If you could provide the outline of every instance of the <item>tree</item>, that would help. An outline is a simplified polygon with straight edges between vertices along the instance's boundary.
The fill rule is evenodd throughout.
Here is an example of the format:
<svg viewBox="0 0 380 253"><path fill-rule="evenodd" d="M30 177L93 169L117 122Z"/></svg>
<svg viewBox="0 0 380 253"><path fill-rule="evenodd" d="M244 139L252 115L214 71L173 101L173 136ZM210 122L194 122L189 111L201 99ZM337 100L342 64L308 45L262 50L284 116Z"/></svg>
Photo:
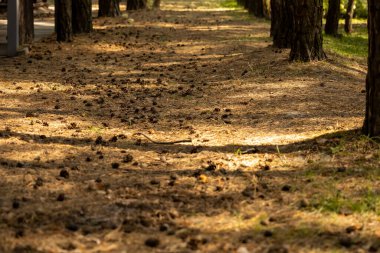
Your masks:
<svg viewBox="0 0 380 253"><path fill-rule="evenodd" d="M380 24L380 6L378 0L368 0L368 27L369 41L368 64L368 70L366 84L366 111L364 124L363 129L364 134L371 136L380 136L380 66L380 27L377 25Z"/></svg>
<svg viewBox="0 0 380 253"><path fill-rule="evenodd" d="M147 6L147 0L127 0L127 10L132 10L145 9Z"/></svg>
<svg viewBox="0 0 380 253"><path fill-rule="evenodd" d="M294 24L292 35L290 58L291 61L301 61L306 62L314 60L322 60L326 58L326 55L323 50L322 25L323 7L322 0L287 0L289 5L288 8L289 11L290 23Z"/></svg>
<svg viewBox="0 0 380 253"><path fill-rule="evenodd" d="M70 42L72 41L73 32L72 17L72 1L70 0L55 0L55 25L57 36L57 41ZM78 0L73 0L76 1Z"/></svg>
<svg viewBox="0 0 380 253"><path fill-rule="evenodd" d="M270 19L271 17L271 11L270 0L263 0L263 14L265 18Z"/></svg>
<svg viewBox="0 0 380 253"><path fill-rule="evenodd" d="M352 21L354 12L354 8L355 0L348 0L347 7L347 9L345 17L345 23L344 28L345 32L349 34L352 33Z"/></svg>
<svg viewBox="0 0 380 253"><path fill-rule="evenodd" d="M288 0L271 0L270 5L271 3L271 35L273 39L273 46L277 48L290 48L292 39L293 23L291 20L289 15L288 4L287 5Z"/></svg>
<svg viewBox="0 0 380 253"><path fill-rule="evenodd" d="M252 1L250 0L242 0L244 1L244 5L243 5L245 9L249 10L250 9L250 5Z"/></svg>
<svg viewBox="0 0 380 253"><path fill-rule="evenodd" d="M87 33L91 32L93 27L92 24L92 0L74 0L72 3L72 18L73 32L76 33Z"/></svg>
<svg viewBox="0 0 380 253"><path fill-rule="evenodd" d="M159 9L160 8L161 0L154 0L153 4L153 8Z"/></svg>
<svg viewBox="0 0 380 253"><path fill-rule="evenodd" d="M248 0L248 11L254 15L254 16L259 17L264 17L264 11L263 0Z"/></svg>
<svg viewBox="0 0 380 253"><path fill-rule="evenodd" d="M325 33L329 35L337 36L338 34L339 23L340 13L340 0L329 0L328 10L326 18Z"/></svg>
<svg viewBox="0 0 380 253"><path fill-rule="evenodd" d="M20 0L19 7L20 16L19 21L19 41L20 45L30 43L33 41L34 35L34 25L33 4L33 0Z"/></svg>
<svg viewBox="0 0 380 253"><path fill-rule="evenodd" d="M119 3L121 2L118 0L99 0L99 7L98 16L101 17L114 17L119 16L121 15Z"/></svg>

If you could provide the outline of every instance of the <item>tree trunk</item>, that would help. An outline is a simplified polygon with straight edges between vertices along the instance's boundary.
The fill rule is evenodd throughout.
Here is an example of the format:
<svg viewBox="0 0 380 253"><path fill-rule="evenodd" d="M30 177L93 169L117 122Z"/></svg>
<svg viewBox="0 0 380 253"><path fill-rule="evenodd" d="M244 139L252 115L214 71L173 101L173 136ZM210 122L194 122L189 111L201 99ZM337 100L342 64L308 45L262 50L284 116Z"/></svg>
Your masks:
<svg viewBox="0 0 380 253"><path fill-rule="evenodd" d="M314 60L322 60L326 58L326 56L323 50L322 25L323 7L322 0L289 0L289 6L290 16L291 21L294 25L292 33L292 37L290 57L290 61L299 61L308 62Z"/></svg>
<svg viewBox="0 0 380 253"><path fill-rule="evenodd" d="M127 0L127 10L132 10L145 9L147 6L147 0Z"/></svg>
<svg viewBox="0 0 380 253"><path fill-rule="evenodd" d="M92 24L92 0L74 0L72 3L72 16L73 32L76 33L87 33L91 32L93 27Z"/></svg>
<svg viewBox="0 0 380 253"><path fill-rule="evenodd" d="M20 14L19 27L19 41L20 45L25 44L31 43L33 41L34 35L34 25L33 4L33 0L20 0L19 7Z"/></svg>
<svg viewBox="0 0 380 253"><path fill-rule="evenodd" d="M271 22L271 35L273 39L273 46L277 48L290 48L291 46L293 30L293 23L289 15L288 3L287 5L288 0L271 0L271 17L272 15Z"/></svg>
<svg viewBox="0 0 380 253"><path fill-rule="evenodd" d="M328 12L327 12L325 29L325 33L329 35L337 36L338 34L339 23L340 13L340 0L329 0Z"/></svg>
<svg viewBox="0 0 380 253"><path fill-rule="evenodd" d="M352 32L352 22L354 11L354 6L355 0L348 0L347 11L345 17L345 22L344 29L346 33L351 34Z"/></svg>
<svg viewBox="0 0 380 253"><path fill-rule="evenodd" d="M241 6L245 6L246 2L246 0L237 0L237 3Z"/></svg>
<svg viewBox="0 0 380 253"><path fill-rule="evenodd" d="M57 41L70 42L72 41L73 31L72 26L73 28L72 21L72 1L70 0L55 0L55 27L57 35ZM78 0L73 0L76 1Z"/></svg>
<svg viewBox="0 0 380 253"><path fill-rule="evenodd" d="M364 134L371 136L380 136L380 67L380 28L378 24L380 24L380 4L379 0L368 0L368 24L369 42L368 65L368 69L366 85L366 112L364 124L363 129Z"/></svg>
<svg viewBox="0 0 380 253"><path fill-rule="evenodd" d="M120 8L119 4L120 0L99 0L99 7L98 16L101 17L114 17L119 16L121 15Z"/></svg>
<svg viewBox="0 0 380 253"><path fill-rule="evenodd" d="M249 6L248 8L249 12L253 14L254 16L262 18L263 16L264 18L264 13L263 0L249 0Z"/></svg>
<svg viewBox="0 0 380 253"><path fill-rule="evenodd" d="M154 0L153 4L153 8L159 9L160 7L161 0Z"/></svg>
<svg viewBox="0 0 380 253"><path fill-rule="evenodd" d="M263 14L265 18L270 19L271 19L271 9L270 0L263 0Z"/></svg>
<svg viewBox="0 0 380 253"><path fill-rule="evenodd" d="M253 0L244 0L244 8L250 11L250 7L251 3Z"/></svg>

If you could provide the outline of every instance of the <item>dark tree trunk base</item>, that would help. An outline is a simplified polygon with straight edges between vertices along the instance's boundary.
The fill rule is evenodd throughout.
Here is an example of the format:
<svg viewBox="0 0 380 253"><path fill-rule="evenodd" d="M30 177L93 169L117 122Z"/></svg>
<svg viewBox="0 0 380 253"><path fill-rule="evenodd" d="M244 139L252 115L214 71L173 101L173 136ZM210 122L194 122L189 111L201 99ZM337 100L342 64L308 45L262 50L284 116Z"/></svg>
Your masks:
<svg viewBox="0 0 380 253"><path fill-rule="evenodd" d="M119 16L121 15L119 3L121 1L117 0L99 0L99 7L98 16L101 17L114 17Z"/></svg>
<svg viewBox="0 0 380 253"><path fill-rule="evenodd" d="M298 0L289 0L290 5L289 8L291 12L289 16L293 18L294 29L292 38L290 57L289 56L290 61L298 61L307 62L315 60L323 60L327 58L322 46L323 42L322 33L322 21L323 9L322 0L306 0L302 1Z"/></svg>
<svg viewBox="0 0 380 253"><path fill-rule="evenodd" d="M271 25L271 35L273 39L273 46L277 48L290 48L292 40L293 32L293 24L290 19L288 7L287 0L271 0L271 10L272 14Z"/></svg>
<svg viewBox="0 0 380 253"><path fill-rule="evenodd" d="M75 0L71 3L73 4L72 9L72 14L73 32L76 33L87 33L91 32L93 27L92 24L92 0Z"/></svg>
<svg viewBox="0 0 380 253"><path fill-rule="evenodd" d="M55 0L55 24L57 36L57 41L66 42L71 42L73 38L72 21L72 1L70 0Z"/></svg>
<svg viewBox="0 0 380 253"><path fill-rule="evenodd" d="M339 22L340 14L340 0L329 0L329 5L327 14L326 19L325 29L325 33L329 35L336 36L338 35Z"/></svg>
<svg viewBox="0 0 380 253"><path fill-rule="evenodd" d="M34 38L34 25L33 4L33 0L21 0L20 3L20 13L19 34L19 41L20 45L25 44L32 43L32 42Z"/></svg>
<svg viewBox="0 0 380 253"><path fill-rule="evenodd" d="M147 1L145 0L127 0L127 10L132 10L145 9L147 6Z"/></svg>

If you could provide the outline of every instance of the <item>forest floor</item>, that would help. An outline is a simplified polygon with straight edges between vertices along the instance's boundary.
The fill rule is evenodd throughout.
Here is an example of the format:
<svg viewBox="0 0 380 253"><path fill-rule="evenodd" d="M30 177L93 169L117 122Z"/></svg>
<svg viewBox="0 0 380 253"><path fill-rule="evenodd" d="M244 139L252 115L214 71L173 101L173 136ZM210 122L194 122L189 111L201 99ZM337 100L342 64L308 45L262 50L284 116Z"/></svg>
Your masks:
<svg viewBox="0 0 380 253"><path fill-rule="evenodd" d="M161 11L135 11L121 17L94 19L95 29L93 33L76 36L74 43L56 43L53 36L33 44L29 54L13 58L0 58L0 252L24 253L51 252L238 252L380 252L380 160L379 143L360 134L365 104L364 88L366 69L365 61L349 58L330 52L328 60L314 63L288 63L289 50L272 49L268 21L251 18L241 9L222 9L218 0L165 0ZM143 133L155 141L172 142L190 138L191 142L154 144L138 133Z"/></svg>

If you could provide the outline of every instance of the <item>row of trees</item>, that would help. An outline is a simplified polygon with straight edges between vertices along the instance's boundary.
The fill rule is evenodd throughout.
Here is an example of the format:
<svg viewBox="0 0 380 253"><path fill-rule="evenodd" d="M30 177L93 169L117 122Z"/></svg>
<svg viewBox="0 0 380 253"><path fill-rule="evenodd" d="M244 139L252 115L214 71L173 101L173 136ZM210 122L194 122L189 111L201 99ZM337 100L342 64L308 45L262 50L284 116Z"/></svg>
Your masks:
<svg viewBox="0 0 380 253"><path fill-rule="evenodd" d="M290 48L289 61L301 61L306 62L314 60L322 60L327 57L323 49L322 24L323 14L323 0L270 0L271 14L271 35L273 39L273 46L279 48ZM368 71L366 85L366 111L363 129L363 133L370 136L380 136L380 35L380 0L368 0L368 26L369 40L368 63ZM336 35L338 30L340 14L340 0L329 0L329 9L326 16L327 19L325 29L327 34ZM268 2L267 0L236 0L241 4L250 9L250 12L259 17L264 17L264 9ZM347 9L345 29L347 32L351 32L354 0L349 0Z"/></svg>
<svg viewBox="0 0 380 253"><path fill-rule="evenodd" d="M264 17L268 10L265 11L266 8L270 10L271 24L271 35L273 39L273 45L278 48L291 48L290 57L290 61L303 61L322 60L326 58L322 45L323 38L322 37L323 0L242 0L238 0L238 2L248 8L249 12L258 17Z"/></svg>
<svg viewBox="0 0 380 253"><path fill-rule="evenodd" d="M339 20L341 16L341 12L340 8L341 4L341 0L329 0L328 3L328 10L326 16L325 34L336 36L338 35ZM345 23L344 28L345 32L349 34L352 33L352 21L354 13L354 10L355 0L348 0L347 3L347 7L345 17Z"/></svg>
<svg viewBox="0 0 380 253"><path fill-rule="evenodd" d="M57 41L61 41L68 42L72 41L73 34L91 32L92 28L92 0L55 0L55 16L57 37ZM98 17L115 17L121 15L120 6L120 0L99 0L99 6ZM132 10L145 9L147 6L147 0L126 0L127 10ZM160 0L155 0L153 6L158 9L160 5Z"/></svg>
<svg viewBox="0 0 380 253"><path fill-rule="evenodd" d="M249 12L257 17L263 17L270 19L274 8L276 14L276 8L281 5L286 4L286 1L272 0L260 0L256 1L246 0L237 0L239 4L245 7ZM341 0L328 0L328 9L326 14L326 18L325 33L330 35L337 36L338 34L338 30L339 20L341 16ZM354 10L355 0L347 0L347 7L345 17L345 33L352 33L352 21Z"/></svg>
<svg viewBox="0 0 380 253"><path fill-rule="evenodd" d="M55 0L55 28L57 35L57 41L68 42L72 41L73 35L80 33L88 33L92 31L92 0ZM34 35L33 0L20 0L20 28L19 30L20 44L32 43ZM120 0L99 0L99 6L98 17L115 17L121 15L120 6ZM135 10L147 8L147 0L126 0L127 10ZM160 8L160 0L154 0L153 8Z"/></svg>

